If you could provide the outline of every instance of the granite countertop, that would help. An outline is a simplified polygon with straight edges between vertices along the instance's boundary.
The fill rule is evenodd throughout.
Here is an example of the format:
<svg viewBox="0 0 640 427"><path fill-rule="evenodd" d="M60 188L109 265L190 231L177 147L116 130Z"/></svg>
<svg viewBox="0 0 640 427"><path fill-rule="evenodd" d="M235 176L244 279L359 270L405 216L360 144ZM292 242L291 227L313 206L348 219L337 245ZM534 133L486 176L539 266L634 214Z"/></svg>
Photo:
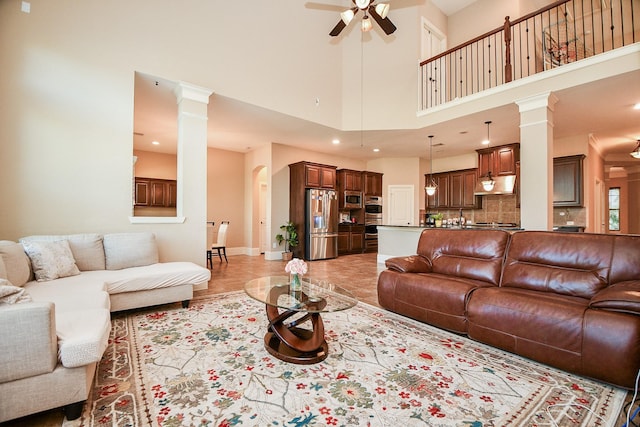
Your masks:
<svg viewBox="0 0 640 427"><path fill-rule="evenodd" d="M439 228L450 229L494 229L511 231L515 231L524 230L524 229L517 226L483 225L471 224L462 227L457 226L443 227ZM430 228L434 228L436 227L425 225L385 225L378 226L390 227L403 228L414 228L419 229Z"/></svg>

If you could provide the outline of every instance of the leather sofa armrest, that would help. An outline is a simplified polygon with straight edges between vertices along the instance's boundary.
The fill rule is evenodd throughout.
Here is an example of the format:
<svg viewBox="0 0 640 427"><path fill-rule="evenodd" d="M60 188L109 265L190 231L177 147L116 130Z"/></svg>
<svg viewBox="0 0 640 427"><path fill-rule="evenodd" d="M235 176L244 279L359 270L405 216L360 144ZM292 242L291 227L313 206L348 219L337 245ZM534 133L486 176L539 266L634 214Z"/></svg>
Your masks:
<svg viewBox="0 0 640 427"><path fill-rule="evenodd" d="M633 280L631 281L619 282L604 289L597 293L590 301L590 308L602 309L640 315L640 280Z"/></svg>
<svg viewBox="0 0 640 427"><path fill-rule="evenodd" d="M57 353L58 348L57 341L54 304L49 302L28 302L30 303L8 304L0 305L0 383L52 372L56 367L58 358Z"/></svg>
<svg viewBox="0 0 640 427"><path fill-rule="evenodd" d="M412 256L388 258L385 262L386 267L391 270L403 273L427 273L431 272L432 268L431 264L428 259L420 255L412 255Z"/></svg>

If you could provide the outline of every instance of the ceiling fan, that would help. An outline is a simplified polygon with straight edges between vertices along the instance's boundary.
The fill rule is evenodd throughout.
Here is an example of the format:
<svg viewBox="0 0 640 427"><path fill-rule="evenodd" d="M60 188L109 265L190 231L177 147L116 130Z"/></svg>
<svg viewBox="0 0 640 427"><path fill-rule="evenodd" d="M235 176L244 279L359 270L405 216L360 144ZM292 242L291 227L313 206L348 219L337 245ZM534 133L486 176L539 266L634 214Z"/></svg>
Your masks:
<svg viewBox="0 0 640 427"><path fill-rule="evenodd" d="M361 9L364 14L362 21L362 31L366 32L370 30L372 26L370 16L374 19L387 35L392 34L397 28L387 17L389 9L389 4L385 3L376 3L376 0L352 0L355 6L342 12L340 21L335 26L330 33L331 36L338 36L341 32L352 20Z"/></svg>

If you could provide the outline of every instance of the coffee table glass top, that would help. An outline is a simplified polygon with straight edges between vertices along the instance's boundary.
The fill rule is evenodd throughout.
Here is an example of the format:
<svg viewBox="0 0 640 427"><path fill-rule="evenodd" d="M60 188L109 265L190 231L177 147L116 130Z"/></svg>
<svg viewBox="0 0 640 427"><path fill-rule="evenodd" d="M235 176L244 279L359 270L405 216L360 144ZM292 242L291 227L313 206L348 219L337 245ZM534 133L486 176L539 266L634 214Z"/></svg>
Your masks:
<svg viewBox="0 0 640 427"><path fill-rule="evenodd" d="M268 305L294 311L313 313L319 313L334 312L348 309L356 305L358 301L350 291L326 280L319 280L303 277L301 281L300 290L291 290L288 276L269 276L251 280L245 284L245 292L251 297Z"/></svg>

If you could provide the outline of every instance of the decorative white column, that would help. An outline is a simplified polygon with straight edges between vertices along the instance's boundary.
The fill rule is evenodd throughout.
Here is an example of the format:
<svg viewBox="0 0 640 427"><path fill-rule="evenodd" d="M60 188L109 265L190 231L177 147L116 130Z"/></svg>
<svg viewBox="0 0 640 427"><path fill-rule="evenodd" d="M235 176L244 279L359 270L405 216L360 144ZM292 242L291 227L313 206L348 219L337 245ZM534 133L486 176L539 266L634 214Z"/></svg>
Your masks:
<svg viewBox="0 0 640 427"><path fill-rule="evenodd" d="M194 220L206 225L206 210L207 190L206 181L207 159L203 153L207 153L207 121L208 117L207 108L211 90L183 82L178 82L174 91L177 99L178 109L177 169L177 201L176 212L178 217L190 216ZM184 202L188 200L188 205Z"/></svg>
<svg viewBox="0 0 640 427"><path fill-rule="evenodd" d="M520 197L521 227L527 230L551 230L553 226L553 113L557 98L549 92L516 101L520 114Z"/></svg>

